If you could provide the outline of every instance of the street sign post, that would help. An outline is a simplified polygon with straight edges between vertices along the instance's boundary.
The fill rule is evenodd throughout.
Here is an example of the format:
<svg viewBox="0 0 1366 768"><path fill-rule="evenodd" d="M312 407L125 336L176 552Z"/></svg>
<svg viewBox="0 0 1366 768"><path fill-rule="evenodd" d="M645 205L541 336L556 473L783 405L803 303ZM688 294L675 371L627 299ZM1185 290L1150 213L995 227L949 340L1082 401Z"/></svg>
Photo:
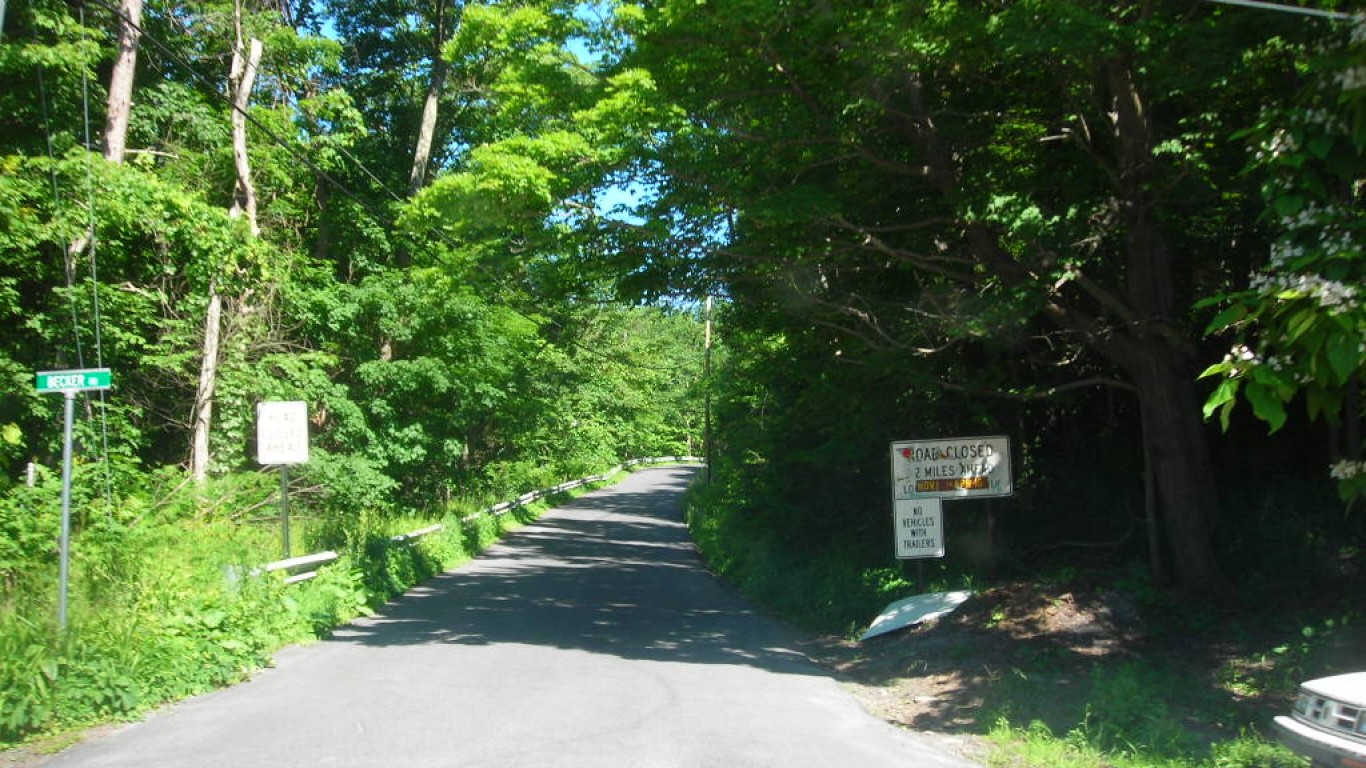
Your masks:
<svg viewBox="0 0 1366 768"><path fill-rule="evenodd" d="M1009 439L1006 435L898 441L890 443L890 451L894 512L893 518L896 555L900 560L917 559L918 587L924 588L924 559L944 557L946 552L942 501L1007 496L1013 493ZM988 512L989 530L994 522L993 512Z"/></svg>
<svg viewBox="0 0 1366 768"><path fill-rule="evenodd" d="M112 369L104 368L88 369L45 371L36 373L36 391L40 393L88 391L110 389L112 385Z"/></svg>
<svg viewBox="0 0 1366 768"><path fill-rule="evenodd" d="M289 465L307 463L309 449L307 404L303 401L265 401L257 404L257 462L263 465L279 465L281 477L281 513L283 558L290 558L290 535L288 509L289 475Z"/></svg>
<svg viewBox="0 0 1366 768"><path fill-rule="evenodd" d="M58 626L63 632L67 626L70 548L72 461L72 437L74 422L74 403L76 394L82 391L105 390L112 388L112 374L109 368L39 371L35 376L35 390L42 394L59 393L64 395L63 465L61 499L61 522L59 542L59 571Z"/></svg>

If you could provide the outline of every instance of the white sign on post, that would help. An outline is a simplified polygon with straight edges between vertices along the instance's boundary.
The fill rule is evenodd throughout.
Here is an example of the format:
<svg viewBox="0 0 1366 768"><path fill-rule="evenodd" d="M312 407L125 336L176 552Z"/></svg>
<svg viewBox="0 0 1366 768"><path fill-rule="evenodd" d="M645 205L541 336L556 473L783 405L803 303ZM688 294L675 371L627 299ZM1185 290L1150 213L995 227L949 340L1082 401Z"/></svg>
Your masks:
<svg viewBox="0 0 1366 768"><path fill-rule="evenodd" d="M263 465L286 465L307 463L309 449L307 404L302 401L271 401L258 403L257 408L257 462Z"/></svg>
<svg viewBox="0 0 1366 768"><path fill-rule="evenodd" d="M942 558L945 554L945 548L943 530L942 501L936 498L909 500L896 500L894 517L896 552L897 559Z"/></svg>
<svg viewBox="0 0 1366 768"><path fill-rule="evenodd" d="M1009 438L1005 436L992 436L892 442L890 446L895 499L951 498L956 499L1007 496L1013 494L1010 460Z"/></svg>

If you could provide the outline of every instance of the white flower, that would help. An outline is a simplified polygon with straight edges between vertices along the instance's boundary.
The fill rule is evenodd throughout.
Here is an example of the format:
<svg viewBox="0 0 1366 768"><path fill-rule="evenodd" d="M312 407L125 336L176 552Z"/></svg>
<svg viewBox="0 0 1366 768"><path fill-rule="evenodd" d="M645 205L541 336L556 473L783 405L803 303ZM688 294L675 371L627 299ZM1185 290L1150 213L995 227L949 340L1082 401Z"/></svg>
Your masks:
<svg viewBox="0 0 1366 768"><path fill-rule="evenodd" d="M1330 477L1339 480L1347 480L1361 475L1366 474L1366 461L1360 461L1342 460L1330 466Z"/></svg>
<svg viewBox="0 0 1366 768"><path fill-rule="evenodd" d="M1305 254L1305 250L1304 246L1294 243L1281 241L1273 244L1271 251L1271 263L1273 267L1280 267L1285 265L1285 262L1301 257Z"/></svg>
<svg viewBox="0 0 1366 768"><path fill-rule="evenodd" d="M1266 149L1273 157L1277 157L1287 152L1294 152L1298 147L1297 143L1293 135L1283 129L1276 131L1271 141Z"/></svg>
<svg viewBox="0 0 1366 768"><path fill-rule="evenodd" d="M1321 128L1325 134L1347 134L1347 123L1331 111L1324 109L1311 109L1300 113L1302 123L1309 126L1315 126Z"/></svg>
<svg viewBox="0 0 1366 768"><path fill-rule="evenodd" d="M1359 65L1353 67L1338 74L1337 78L1344 91L1353 91L1361 88L1366 87L1366 66Z"/></svg>
<svg viewBox="0 0 1366 768"><path fill-rule="evenodd" d="M1316 275L1301 275L1296 284L1296 288L1313 297L1325 308L1331 310L1338 308L1346 309L1351 307L1354 302L1356 291L1354 287L1336 281L1328 280Z"/></svg>
<svg viewBox="0 0 1366 768"><path fill-rule="evenodd" d="M1289 370L1293 370L1294 363L1292 357L1288 355L1282 356L1271 356L1266 359L1266 363L1273 371L1280 372Z"/></svg>
<svg viewBox="0 0 1366 768"><path fill-rule="evenodd" d="M1267 297L1290 293L1287 299L1310 298L1331 315L1338 315L1356 309L1359 305L1357 287L1329 279L1316 274L1300 274L1286 275L1273 272L1261 272L1251 275L1249 286L1253 291ZM1284 266L1285 260L1301 252L1287 246L1279 250L1273 249L1271 268Z"/></svg>

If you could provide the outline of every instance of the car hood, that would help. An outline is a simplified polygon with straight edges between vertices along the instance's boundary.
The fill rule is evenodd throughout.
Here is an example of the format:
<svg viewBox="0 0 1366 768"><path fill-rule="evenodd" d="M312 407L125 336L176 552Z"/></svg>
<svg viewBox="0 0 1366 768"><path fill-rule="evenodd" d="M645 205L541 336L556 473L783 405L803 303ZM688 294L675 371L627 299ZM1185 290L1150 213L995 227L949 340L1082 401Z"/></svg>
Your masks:
<svg viewBox="0 0 1366 768"><path fill-rule="evenodd" d="M1301 688L1306 691L1318 696L1347 704L1366 707L1366 672L1356 672L1311 680L1303 683Z"/></svg>

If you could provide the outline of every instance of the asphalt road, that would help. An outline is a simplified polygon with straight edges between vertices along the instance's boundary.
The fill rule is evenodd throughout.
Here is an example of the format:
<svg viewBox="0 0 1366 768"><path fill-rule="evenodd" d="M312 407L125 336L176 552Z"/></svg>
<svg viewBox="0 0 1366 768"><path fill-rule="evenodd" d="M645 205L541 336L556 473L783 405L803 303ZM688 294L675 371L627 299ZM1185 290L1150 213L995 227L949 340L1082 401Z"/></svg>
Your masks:
<svg viewBox="0 0 1366 768"><path fill-rule="evenodd" d="M675 467L637 472L618 485L574 501L504 540L475 561L411 591L379 614L339 629L330 640L280 652L276 666L237 686L190 700L60 754L46 765L63 768L102 766L289 766L614 767L947 767L964 768L973 764L941 751L928 741L872 718L821 669L798 652L800 635L755 613L703 568L681 522L680 497L697 468Z"/></svg>

